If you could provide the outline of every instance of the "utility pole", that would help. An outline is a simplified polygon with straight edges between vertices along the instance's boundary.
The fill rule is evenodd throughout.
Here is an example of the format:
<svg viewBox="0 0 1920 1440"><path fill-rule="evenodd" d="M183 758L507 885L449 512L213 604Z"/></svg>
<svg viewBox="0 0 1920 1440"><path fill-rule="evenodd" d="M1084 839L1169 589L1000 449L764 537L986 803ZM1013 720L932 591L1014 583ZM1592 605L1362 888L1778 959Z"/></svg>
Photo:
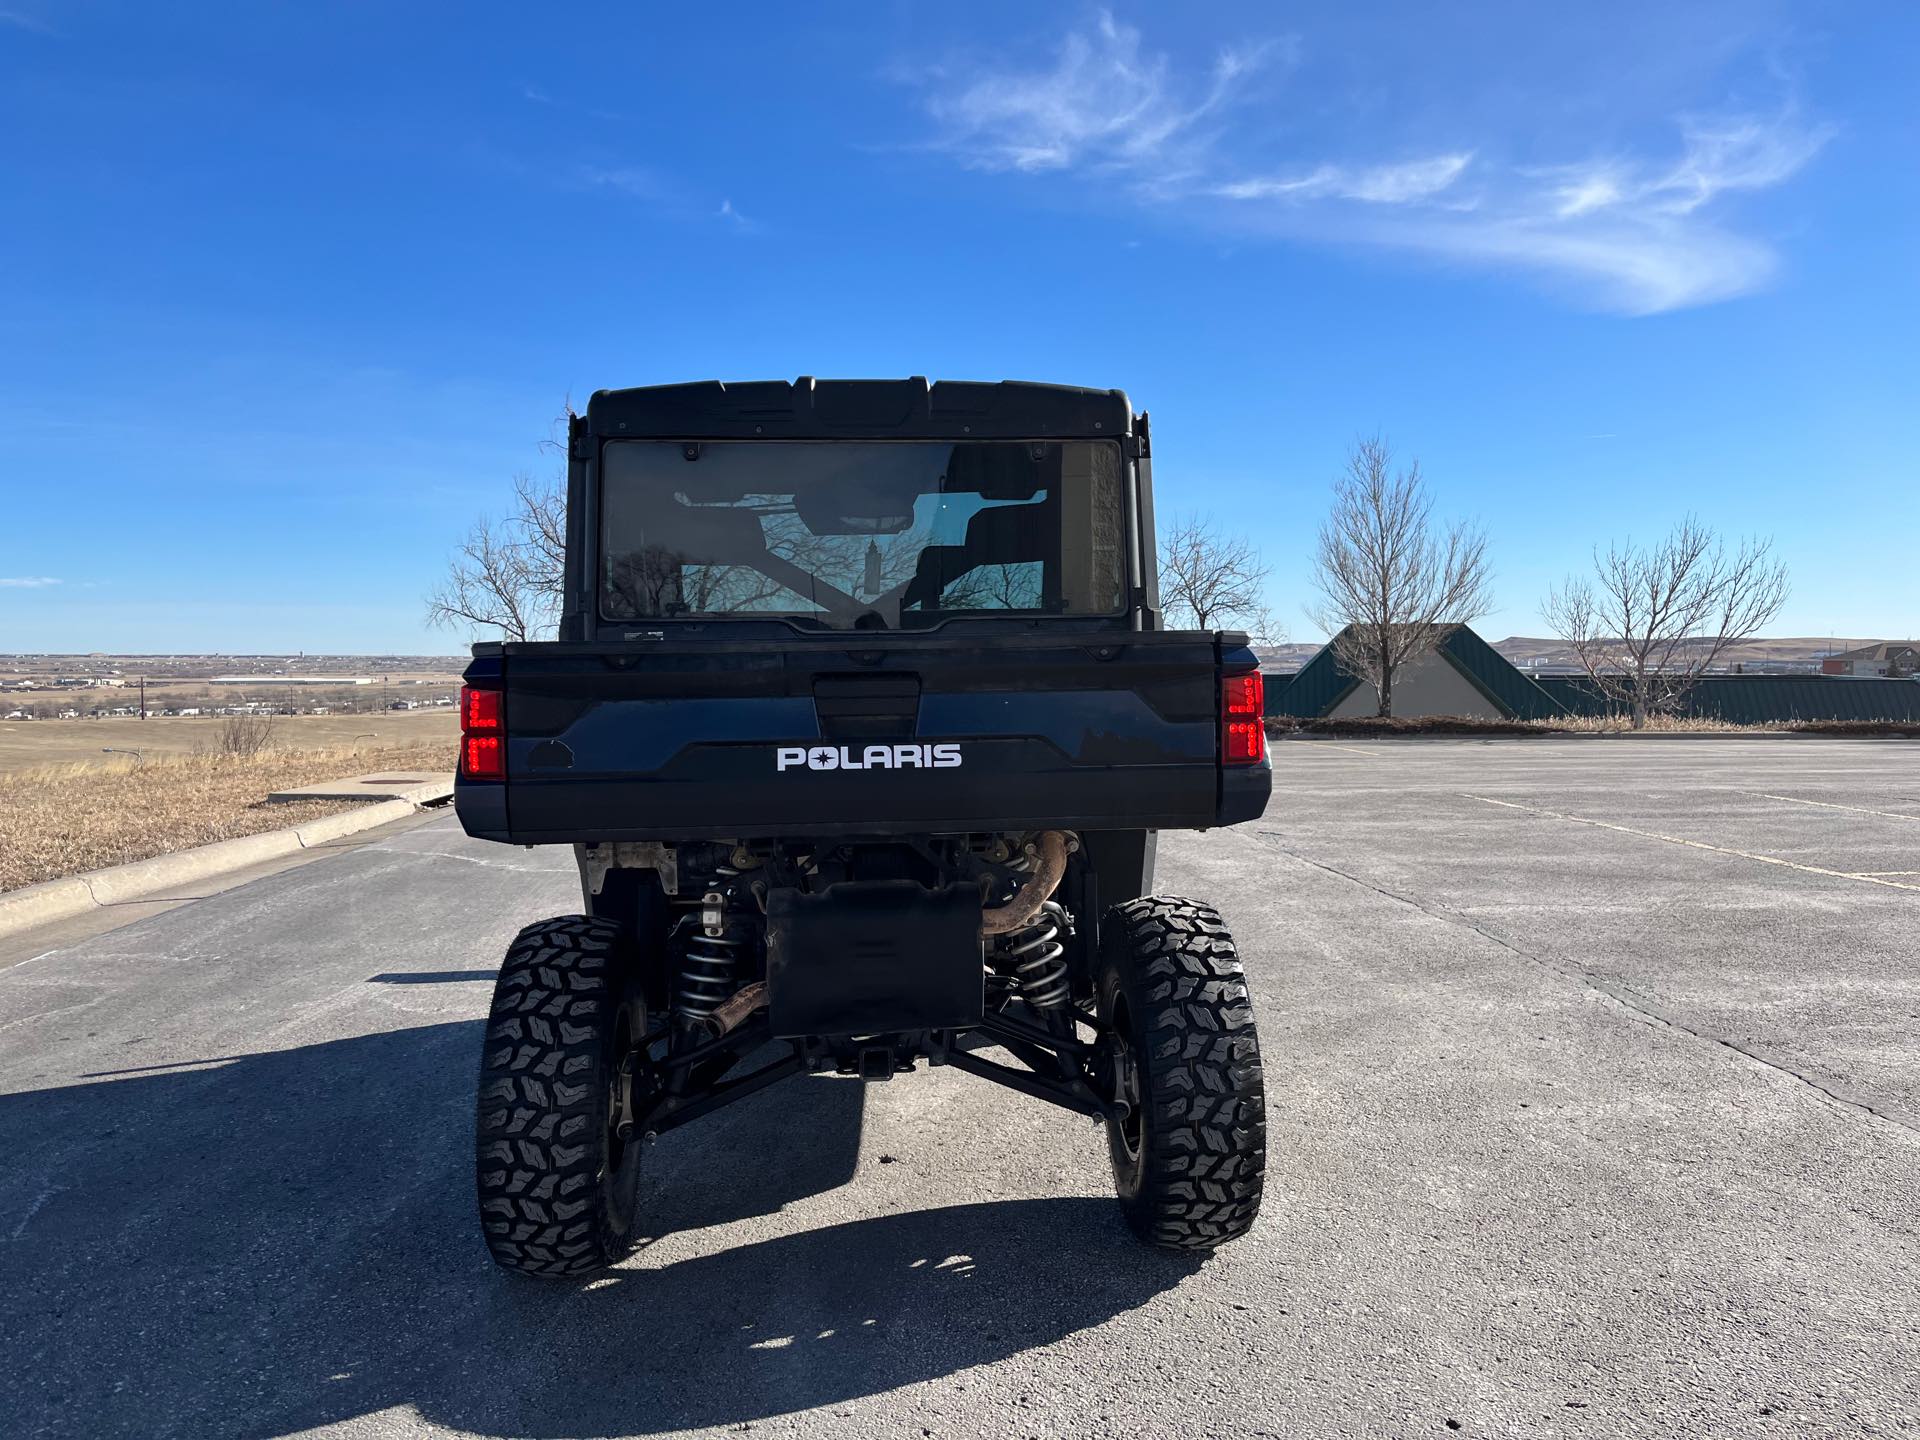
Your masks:
<svg viewBox="0 0 1920 1440"><path fill-rule="evenodd" d="M143 720L147 718L147 712L144 695L145 677L143 673L139 678L139 718Z"/></svg>

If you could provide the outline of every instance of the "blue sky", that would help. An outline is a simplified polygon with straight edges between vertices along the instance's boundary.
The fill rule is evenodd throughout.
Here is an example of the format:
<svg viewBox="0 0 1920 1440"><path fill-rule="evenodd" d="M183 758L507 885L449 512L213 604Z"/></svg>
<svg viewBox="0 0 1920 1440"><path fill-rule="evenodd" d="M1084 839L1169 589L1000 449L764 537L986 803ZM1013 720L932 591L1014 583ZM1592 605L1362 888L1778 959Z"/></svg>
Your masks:
<svg viewBox="0 0 1920 1440"><path fill-rule="evenodd" d="M1354 436L1379 430L1424 467L1444 513L1478 516L1492 535L1499 603L1485 634L1540 633L1539 598L1601 538L1656 533L1690 509L1726 532L1774 535L1795 583L1776 633L1903 636L1920 629L1920 100L1920 7L1897 3L1076 6L806 6L152 5L0 0L0 649L454 651L462 639L423 627L421 598L467 524L552 460L539 448L556 413L600 387L689 379L918 374L1121 386L1154 415L1160 509L1204 511L1255 536L1274 568L1271 601L1295 639L1314 639L1306 564L1330 480Z"/></svg>

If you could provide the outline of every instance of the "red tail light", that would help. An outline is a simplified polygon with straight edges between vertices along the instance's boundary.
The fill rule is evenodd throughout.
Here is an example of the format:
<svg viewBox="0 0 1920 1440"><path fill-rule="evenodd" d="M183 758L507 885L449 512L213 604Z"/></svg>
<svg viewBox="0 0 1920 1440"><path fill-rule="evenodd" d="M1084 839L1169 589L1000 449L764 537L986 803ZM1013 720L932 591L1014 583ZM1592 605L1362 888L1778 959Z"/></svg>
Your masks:
<svg viewBox="0 0 1920 1440"><path fill-rule="evenodd" d="M1221 685L1222 757L1226 765L1258 764L1265 756L1264 723L1264 688L1261 672L1253 671L1242 674L1223 677Z"/></svg>
<svg viewBox="0 0 1920 1440"><path fill-rule="evenodd" d="M466 686L461 691L460 709L462 733L461 752L461 773L465 778L483 780L503 780L505 776L504 723L504 697L500 691Z"/></svg>
<svg viewBox="0 0 1920 1440"><path fill-rule="evenodd" d="M463 740L463 771L466 778L484 780L504 780L504 755L502 738L498 736L469 736Z"/></svg>
<svg viewBox="0 0 1920 1440"><path fill-rule="evenodd" d="M464 734L498 733L502 727L503 696L500 691L466 686L461 691L461 725Z"/></svg>

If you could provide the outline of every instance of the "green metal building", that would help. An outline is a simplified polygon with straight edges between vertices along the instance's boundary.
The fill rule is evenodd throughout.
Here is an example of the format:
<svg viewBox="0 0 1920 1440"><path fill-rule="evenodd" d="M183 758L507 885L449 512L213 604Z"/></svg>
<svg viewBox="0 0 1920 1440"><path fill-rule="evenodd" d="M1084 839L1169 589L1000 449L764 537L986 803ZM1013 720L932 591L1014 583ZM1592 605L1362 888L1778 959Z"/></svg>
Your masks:
<svg viewBox="0 0 1920 1440"><path fill-rule="evenodd" d="M1439 714L1549 721L1558 715L1603 716L1616 710L1583 675L1530 676L1509 662L1466 625L1449 626L1430 655L1415 661L1396 683L1395 715L1408 718ZM1920 680L1844 676L1716 674L1700 677L1685 698L1679 713L1737 724L1832 720L1920 722ZM1265 705L1269 716L1305 719L1373 714L1377 707L1370 686L1341 665L1330 642L1293 676L1268 675Z"/></svg>

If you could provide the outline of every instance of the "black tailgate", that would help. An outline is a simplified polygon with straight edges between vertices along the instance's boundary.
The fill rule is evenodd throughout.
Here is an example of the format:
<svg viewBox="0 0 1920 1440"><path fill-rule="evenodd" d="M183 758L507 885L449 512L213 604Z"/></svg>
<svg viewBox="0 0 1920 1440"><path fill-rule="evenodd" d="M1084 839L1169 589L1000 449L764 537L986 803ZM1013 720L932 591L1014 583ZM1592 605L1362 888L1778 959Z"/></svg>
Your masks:
<svg viewBox="0 0 1920 1440"><path fill-rule="evenodd" d="M1246 817L1222 814L1218 703L1220 668L1251 669L1252 652L1199 632L1061 634L1055 631L963 636L886 633L795 636L791 643L668 638L630 643L527 643L476 647L470 682L504 688L507 744L505 782L461 781L456 799L470 833L522 843L912 834L1039 828L1198 828ZM1256 784L1264 804L1269 771L1236 777L1243 810Z"/></svg>

